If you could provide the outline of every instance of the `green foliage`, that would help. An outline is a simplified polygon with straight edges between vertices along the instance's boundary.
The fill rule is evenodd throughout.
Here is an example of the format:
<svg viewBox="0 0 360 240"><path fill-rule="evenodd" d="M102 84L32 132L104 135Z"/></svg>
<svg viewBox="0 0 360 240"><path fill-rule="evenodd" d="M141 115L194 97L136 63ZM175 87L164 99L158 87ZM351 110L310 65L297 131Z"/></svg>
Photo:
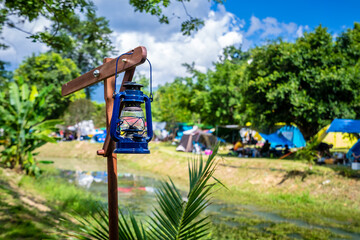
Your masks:
<svg viewBox="0 0 360 240"><path fill-rule="evenodd" d="M32 153L38 148L47 142L56 142L54 138L48 136L60 121L56 120L49 120L45 121L47 110L47 97L52 90L52 86L43 87L39 93L34 85L30 89L28 85L22 82L19 77L19 85L13 81L9 85L9 97L2 93L0 95L0 123L0 127L4 132L4 141L0 143L5 147L1 153L3 162L8 166L12 168L18 166L23 169L25 169L28 174L37 176L40 172Z"/></svg>
<svg viewBox="0 0 360 240"><path fill-rule="evenodd" d="M295 154L295 158L300 160L304 160L311 164L313 164L319 157L317 148L321 141L319 141L316 137L312 137L309 141L306 142L306 146L298 150Z"/></svg>
<svg viewBox="0 0 360 240"><path fill-rule="evenodd" d="M93 102L95 109L95 110L92 115L92 119L93 119L95 127L99 128L104 127L106 127L106 107L105 103L100 104L95 102Z"/></svg>
<svg viewBox="0 0 360 240"><path fill-rule="evenodd" d="M52 91L48 91L47 102L48 100L47 111L43 113L49 119L59 118L70 103L70 97L62 97L61 92L61 88L63 84L75 78L79 75L79 71L75 63L70 59L63 59L60 54L51 52L44 53L37 56L33 55L25 60L15 71L14 76L15 79L23 79L24 81L36 86L38 89L42 89L52 85Z"/></svg>
<svg viewBox="0 0 360 240"><path fill-rule="evenodd" d="M185 84L183 84L183 79L177 78L171 83L167 83L164 85L159 87L154 95L154 100L152 108L152 112L155 121L166 121L172 124L179 122L187 122L192 121L192 117L193 115L190 109L189 103L191 98L191 89Z"/></svg>
<svg viewBox="0 0 360 240"><path fill-rule="evenodd" d="M188 84L191 89L190 99L190 110L199 114L201 123L212 125L222 125L243 122L241 114L241 99L243 98L241 88L245 80L245 71L247 64L247 59L248 55L240 50L233 47L224 48L224 53L219 62L215 63L215 70L209 70L205 73L201 73L193 68L195 67L187 65L189 72L194 74Z"/></svg>
<svg viewBox="0 0 360 240"><path fill-rule="evenodd" d="M95 112L95 107L93 103L90 100L86 99L78 99L71 103L70 104L64 116L66 126L67 125L73 125L78 123L84 120L90 120L92 117L94 110Z"/></svg>
<svg viewBox="0 0 360 240"><path fill-rule="evenodd" d="M65 58L70 58L74 61L81 71L81 73L85 73L96 66L102 63L103 58L110 53L114 53L114 47L111 43L110 36L111 32L108 21L103 17L96 16L96 8L91 0L61 0L57 1L47 0L34 0L30 1L24 0L19 1L7 0L0 0L0 4L4 6L0 11L0 35L4 25L14 28L27 33L29 38L36 42L40 42L44 43L54 51L58 52ZM31 33L21 29L21 23L25 21L32 22L42 17L51 22L51 27L39 32ZM0 42L0 49L6 49L7 45ZM88 98L90 96L90 87L87 91ZM4 63L0 61L0 65Z"/></svg>
<svg viewBox="0 0 360 240"><path fill-rule="evenodd" d="M170 6L171 2L170 0L129 0L130 4L135 8L135 13L136 11L148 13L158 18L160 23L169 24L169 17L163 13L164 9ZM196 32L204 25L204 21L201 19L193 17L187 11L185 3L187 2L191 2L191 0L173 0L173 2L181 2L184 9L185 14L187 15L188 19L183 21L181 25L181 32L185 35L190 35L194 32ZM212 0L214 3L223 4L224 0Z"/></svg>
<svg viewBox="0 0 360 240"><path fill-rule="evenodd" d="M205 162L200 159L189 162L189 191L186 202L170 178L169 181L161 183L157 190L156 197L160 207L154 210L145 228L142 222L136 220L131 211L128 217L124 215L120 210L119 223L119 239L134 240L147 239L160 240L205 239L209 234L209 223L205 217L199 215L210 203L209 197L215 184L209 181L213 178L218 182L213 176L217 163L214 159L217 152L217 147L213 153ZM108 217L107 212L104 208L100 208L98 212L98 216L92 216L91 220L84 219L80 220L82 233L73 235L78 239L90 239L89 236L93 239L108 239Z"/></svg>
<svg viewBox="0 0 360 240"><path fill-rule="evenodd" d="M356 23L354 29L349 30L334 41L327 29L320 26L313 32L306 33L294 43L288 43L280 41L271 43L251 50L251 57L252 61L247 68L247 82L243 91L244 103L248 119L256 126L267 128L278 122L293 123L297 125L307 140L314 135L320 128L329 123L335 118L359 118L360 74L359 68L360 64L359 58L360 54L359 42L360 28Z"/></svg>

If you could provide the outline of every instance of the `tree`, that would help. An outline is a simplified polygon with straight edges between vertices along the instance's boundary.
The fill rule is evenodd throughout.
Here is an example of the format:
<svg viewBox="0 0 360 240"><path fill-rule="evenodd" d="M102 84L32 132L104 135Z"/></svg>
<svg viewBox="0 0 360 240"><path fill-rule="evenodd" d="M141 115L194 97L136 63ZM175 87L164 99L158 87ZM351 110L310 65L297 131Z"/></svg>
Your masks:
<svg viewBox="0 0 360 240"><path fill-rule="evenodd" d="M195 119L193 119L193 114L189 108L190 101L191 97L191 88L187 85L183 83L187 81L186 80L178 78L171 83L167 83L164 85L159 87L154 95L154 101L152 105L152 110L153 116L155 121L165 121L170 123L171 126L178 122L190 122Z"/></svg>
<svg viewBox="0 0 360 240"><path fill-rule="evenodd" d="M188 81L188 84L191 89L190 106L190 110L199 114L201 122L207 124L212 125L237 124L244 121L241 115L241 101L242 97L241 88L245 79L245 71L247 64L248 56L249 55L234 47L229 47L224 49L223 56L221 57L219 62L215 63L215 70L208 70L205 74L195 70L194 66L186 65L189 72L193 74L191 81Z"/></svg>
<svg viewBox="0 0 360 240"><path fill-rule="evenodd" d="M88 120L92 119L93 114L95 111L95 107L93 103L91 100L85 99L78 99L68 105L69 106L64 117L66 126L67 125L74 125L79 123L84 120Z"/></svg>
<svg viewBox="0 0 360 240"><path fill-rule="evenodd" d="M25 169L28 174L39 175L40 171L33 156L35 150L47 142L57 142L54 138L48 135L55 129L55 125L62 122L58 120L46 120L47 102L46 100L52 90L52 86L43 87L39 93L35 86L32 86L30 90L27 84L20 80L18 85L16 82L11 82L9 88L10 92L8 96L1 92L0 99L0 127L4 132L4 138L2 143L3 149L1 152L1 156L4 163L11 168L18 167Z"/></svg>
<svg viewBox="0 0 360 240"><path fill-rule="evenodd" d="M35 85L39 90L47 86L52 85L54 89L49 94L47 99L49 102L46 113L47 119L55 119L60 117L68 106L70 102L70 97L61 97L61 88L63 84L75 78L79 75L79 70L73 61L69 59L64 59L57 53L50 52L48 53L44 53L37 56L33 55L25 60L15 71L14 76L15 79L22 79L26 82ZM75 95L73 98L81 97L81 91L80 94Z"/></svg>
<svg viewBox="0 0 360 240"><path fill-rule="evenodd" d="M103 17L96 17L95 7L91 0L61 0L57 1L47 0L20 1L6 0L0 0L0 3L5 7L0 10L1 15L0 20L0 35L4 25L26 33L35 42L41 42L47 45L54 51L59 53L65 58L71 58L80 69L82 74L102 63L103 58L114 52L114 47L111 42L110 37L111 31L107 20ZM51 27L41 31L33 33L21 28L22 23L26 21L32 22L42 17L51 22ZM0 43L0 49L4 49L8 47L5 43ZM90 97L90 90L88 87L87 92L88 97ZM0 61L0 66L4 63Z"/></svg>
<svg viewBox="0 0 360 240"><path fill-rule="evenodd" d="M64 40L68 44L64 46L63 45L57 46L52 44L52 49L56 52L60 53L64 58L69 58L75 63L80 70L81 74L85 73L103 63L103 59L111 54L115 54L114 47L110 39L110 35L112 32L109 27L109 22L103 17L97 17L94 9L89 7L84 15L85 20L81 20L80 16L74 13L61 23L59 25L58 35L61 35ZM86 96L89 100L95 86L92 86L85 89Z"/></svg>
<svg viewBox="0 0 360 240"><path fill-rule="evenodd" d="M171 1L169 0L155 0L151 1L141 0L130 0L130 4L135 8L135 11L150 13L152 15L158 17L160 23L169 24L169 17L164 14L163 10L171 5ZM188 12L185 3L192 0L173 0L172 2L181 2L184 9L185 14L187 15L188 19L182 22L181 27L181 32L185 35L191 35L192 32L196 31L204 25L204 21L202 19L191 16ZM214 3L223 4L224 0L212 0Z"/></svg>
<svg viewBox="0 0 360 240"><path fill-rule="evenodd" d="M57 1L45 0L35 0L31 1L21 0L17 1L9 0L0 0L2 5L0 23L0 33L4 25L29 34L29 37L35 41L40 41L45 43L49 46L65 46L68 44L61 34L59 36L58 34L61 24L65 22L73 15L77 12L81 13L85 10L89 10L94 8L92 2L87 0L61 0ZM32 22L42 17L54 23L51 29L46 28L42 31L34 33L29 32L21 28L21 24L26 21ZM6 47L6 44L2 44Z"/></svg>
<svg viewBox="0 0 360 240"><path fill-rule="evenodd" d="M243 90L243 104L246 108L247 119L256 126L267 128L278 122L292 123L297 125L307 140L323 127L335 118L355 118L359 116L360 81L359 58L358 38L354 37L353 45L345 39L359 35L359 28L357 23L353 30L349 31L334 41L326 28L319 26L314 32L306 33L294 43L289 43L278 41L251 50L251 57L252 61L247 68L247 81ZM346 50L340 46L345 46Z"/></svg>

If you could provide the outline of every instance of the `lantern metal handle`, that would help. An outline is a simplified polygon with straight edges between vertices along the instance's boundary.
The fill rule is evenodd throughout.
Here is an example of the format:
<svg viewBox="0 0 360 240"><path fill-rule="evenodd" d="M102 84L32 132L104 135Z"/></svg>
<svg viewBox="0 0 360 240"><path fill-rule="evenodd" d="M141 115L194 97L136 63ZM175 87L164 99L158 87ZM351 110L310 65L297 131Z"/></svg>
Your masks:
<svg viewBox="0 0 360 240"><path fill-rule="evenodd" d="M152 101L151 97L144 95L145 103L146 116L147 130L147 134L146 141L149 142L150 142L153 136L152 116L151 113L151 101Z"/></svg>

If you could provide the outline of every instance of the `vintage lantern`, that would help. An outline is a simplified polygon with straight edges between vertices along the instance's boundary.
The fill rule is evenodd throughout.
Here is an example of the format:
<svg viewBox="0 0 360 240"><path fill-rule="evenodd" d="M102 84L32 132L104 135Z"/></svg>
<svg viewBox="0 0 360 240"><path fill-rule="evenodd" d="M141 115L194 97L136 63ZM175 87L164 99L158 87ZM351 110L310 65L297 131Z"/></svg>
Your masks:
<svg viewBox="0 0 360 240"><path fill-rule="evenodd" d="M153 134L151 108L151 99L140 90L143 85L133 82L124 83L125 91L114 94L114 102L113 111L110 128L110 136L116 143L116 148L113 153L143 154L147 154L151 152L148 149L148 143L152 138ZM144 113L141 107L141 103L145 103L146 120L145 122ZM119 108L123 105L121 112Z"/></svg>

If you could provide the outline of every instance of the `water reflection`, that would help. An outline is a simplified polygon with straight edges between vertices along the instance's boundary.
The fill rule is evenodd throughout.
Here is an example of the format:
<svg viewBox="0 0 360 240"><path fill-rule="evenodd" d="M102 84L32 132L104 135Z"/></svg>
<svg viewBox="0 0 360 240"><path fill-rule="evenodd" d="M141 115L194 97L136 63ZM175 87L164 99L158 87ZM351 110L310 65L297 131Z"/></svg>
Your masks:
<svg viewBox="0 0 360 240"><path fill-rule="evenodd" d="M153 207L156 202L155 195L156 188L155 187L158 183L158 181L152 178L142 176L130 173L118 173L118 194L119 204L121 207L130 208L141 215L150 213ZM105 203L107 200L107 172L101 171L73 171L61 170L60 176L77 185L84 188L93 193L102 197Z"/></svg>

